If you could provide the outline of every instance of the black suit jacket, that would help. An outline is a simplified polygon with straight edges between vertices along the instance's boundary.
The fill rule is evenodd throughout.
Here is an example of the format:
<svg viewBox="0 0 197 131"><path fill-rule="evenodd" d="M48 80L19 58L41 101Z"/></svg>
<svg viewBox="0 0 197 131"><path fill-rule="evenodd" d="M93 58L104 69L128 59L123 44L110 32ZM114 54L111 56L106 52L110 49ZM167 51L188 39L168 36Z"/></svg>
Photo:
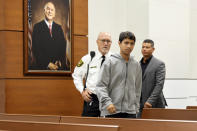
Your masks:
<svg viewBox="0 0 197 131"><path fill-rule="evenodd" d="M142 87L141 98L140 105L142 109L143 107L145 102L149 102L152 106L154 108L164 108L167 104L163 94L163 89L165 78L166 69L165 68L165 63L159 60L153 56L145 71L143 76L142 77Z"/></svg>
<svg viewBox="0 0 197 131"><path fill-rule="evenodd" d="M57 61L61 61L62 67L59 69L64 70L66 67L65 63L66 61L66 42L65 40L63 31L60 25L59 25L54 22L53 21L52 30L52 37L50 34L49 29L45 21L44 20L34 25L32 36L32 48L34 59L34 63L31 68L31 69L36 70L47 70L48 64L51 62L55 63Z"/></svg>

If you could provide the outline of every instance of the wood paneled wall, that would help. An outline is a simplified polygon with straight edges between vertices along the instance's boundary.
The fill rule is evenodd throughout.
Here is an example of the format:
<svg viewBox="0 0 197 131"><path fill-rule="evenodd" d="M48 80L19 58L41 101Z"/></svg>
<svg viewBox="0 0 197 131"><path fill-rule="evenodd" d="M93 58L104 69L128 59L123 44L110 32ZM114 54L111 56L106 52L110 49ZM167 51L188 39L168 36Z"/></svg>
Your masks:
<svg viewBox="0 0 197 131"><path fill-rule="evenodd" d="M71 77L59 76L25 76L23 72L23 43L24 28L23 25L23 16L24 12L23 7L23 0L0 0L0 66L0 112L20 114L38 114L67 115L74 115L76 116L81 114L82 106L82 101L80 93L76 90ZM88 0L72 0L72 35L73 57L73 66L75 66L78 62L82 56L88 53L88 37L87 39L88 31Z"/></svg>

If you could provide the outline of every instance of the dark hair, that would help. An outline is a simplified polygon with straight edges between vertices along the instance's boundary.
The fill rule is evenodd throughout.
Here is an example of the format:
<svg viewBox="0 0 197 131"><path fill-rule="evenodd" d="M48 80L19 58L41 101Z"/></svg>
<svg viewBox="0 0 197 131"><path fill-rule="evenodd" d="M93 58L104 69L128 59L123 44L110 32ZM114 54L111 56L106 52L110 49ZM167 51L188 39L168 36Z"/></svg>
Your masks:
<svg viewBox="0 0 197 131"><path fill-rule="evenodd" d="M150 43L153 48L154 46L154 41L150 39L146 39L142 42L145 43Z"/></svg>
<svg viewBox="0 0 197 131"><path fill-rule="evenodd" d="M127 39L134 40L135 43L136 39L135 36L132 32L126 31L125 32L121 32L119 36L119 40L120 44L124 39Z"/></svg>

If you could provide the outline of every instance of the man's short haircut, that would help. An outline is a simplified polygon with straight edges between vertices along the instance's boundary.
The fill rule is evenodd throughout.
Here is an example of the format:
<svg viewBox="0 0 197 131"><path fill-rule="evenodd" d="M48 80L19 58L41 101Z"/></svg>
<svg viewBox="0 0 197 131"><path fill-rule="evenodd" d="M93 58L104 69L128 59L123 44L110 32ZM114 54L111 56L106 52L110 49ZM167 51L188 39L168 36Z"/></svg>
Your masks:
<svg viewBox="0 0 197 131"><path fill-rule="evenodd" d="M49 3L53 4L55 10L55 6L53 2L49 1L50 2L46 2L44 6L44 10L45 10L48 4Z"/></svg>
<svg viewBox="0 0 197 131"><path fill-rule="evenodd" d="M125 32L121 32L119 36L119 40L120 44L124 39L129 39L134 41L135 42L136 41L136 37L135 36L132 32L126 31Z"/></svg>
<svg viewBox="0 0 197 131"><path fill-rule="evenodd" d="M150 43L152 48L153 46L154 48L154 41L150 39L146 39L142 42L145 43Z"/></svg>

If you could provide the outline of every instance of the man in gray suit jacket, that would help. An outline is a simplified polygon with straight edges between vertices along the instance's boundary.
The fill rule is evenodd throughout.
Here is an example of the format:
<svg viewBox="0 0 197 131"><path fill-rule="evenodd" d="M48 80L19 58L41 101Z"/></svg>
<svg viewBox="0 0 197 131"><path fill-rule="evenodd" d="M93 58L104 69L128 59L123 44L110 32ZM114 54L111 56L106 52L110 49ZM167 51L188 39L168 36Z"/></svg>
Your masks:
<svg viewBox="0 0 197 131"><path fill-rule="evenodd" d="M143 57L140 62L142 70L142 87L140 103L140 109L139 118L141 115L141 111L142 113L143 108L165 108L165 107L167 104L163 94L163 89L165 78L165 71L166 73L165 67L165 63L159 60L152 55L155 49L154 47L154 43L152 40L148 39L147 39L143 41L142 48L141 52L142 52Z"/></svg>

